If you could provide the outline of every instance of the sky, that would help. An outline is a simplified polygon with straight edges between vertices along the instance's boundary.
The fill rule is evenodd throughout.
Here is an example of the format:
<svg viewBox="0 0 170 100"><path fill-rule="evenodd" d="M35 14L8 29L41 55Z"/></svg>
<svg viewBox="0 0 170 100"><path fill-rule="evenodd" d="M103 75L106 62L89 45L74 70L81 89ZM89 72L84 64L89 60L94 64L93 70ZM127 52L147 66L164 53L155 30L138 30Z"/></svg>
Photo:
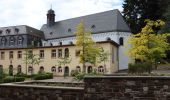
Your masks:
<svg viewBox="0 0 170 100"><path fill-rule="evenodd" d="M27 25L35 28L40 29L42 25L46 23L46 16L47 12L51 7L52 4L52 8L55 12L56 18L55 16L56 21L72 18L82 16L91 14L105 11L115 9L120 9L118 10L122 11L122 6L123 0L0 0L0 27L4 27L20 25Z"/></svg>

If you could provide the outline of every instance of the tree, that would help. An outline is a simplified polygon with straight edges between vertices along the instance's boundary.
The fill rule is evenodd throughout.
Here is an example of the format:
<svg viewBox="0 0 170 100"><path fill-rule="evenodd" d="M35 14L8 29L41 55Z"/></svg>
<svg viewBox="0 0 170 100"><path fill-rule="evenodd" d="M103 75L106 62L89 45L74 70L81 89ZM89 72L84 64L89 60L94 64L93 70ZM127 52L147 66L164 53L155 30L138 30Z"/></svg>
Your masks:
<svg viewBox="0 0 170 100"><path fill-rule="evenodd" d="M65 65L70 63L72 59L67 58L69 57L65 57L63 58L59 58L58 62L57 60L59 66L63 66L61 65L65 66Z"/></svg>
<svg viewBox="0 0 170 100"><path fill-rule="evenodd" d="M29 64L33 67L35 65L39 65L42 61L39 56L38 54L33 54L31 50L30 51L26 50L25 52L27 52L23 55L25 55L24 61L26 65L26 75L27 73L27 65Z"/></svg>
<svg viewBox="0 0 170 100"><path fill-rule="evenodd" d="M162 0L124 0L123 7L123 16L128 24L132 32L133 33L135 34L141 31L142 27L144 27L146 23L145 24L144 20L147 19L155 20L163 18L163 14L164 6L161 6L165 4L161 2L165 2Z"/></svg>
<svg viewBox="0 0 170 100"><path fill-rule="evenodd" d="M95 65L97 60L97 56L99 55L99 49L96 45L92 38L91 33L92 32L87 32L85 31L84 22L82 21L77 25L75 35L76 33L76 47L77 45L80 49L81 47L80 59L80 63L84 64L83 65L83 71L84 73L86 69L85 64L87 62L88 62Z"/></svg>
<svg viewBox="0 0 170 100"><path fill-rule="evenodd" d="M168 34L157 34L155 30L152 28L159 27L160 27L164 25L165 24L164 22L160 20L154 21L150 20L146 20L146 26L144 28L143 27L141 32L135 35L132 35L130 39L129 40L130 45L131 43L131 47L128 51L129 56L130 55L132 59L136 60L137 59L141 61L142 62L147 62L153 65L153 63L157 64L157 61L164 57L166 57L166 53L165 53L169 48L169 44L167 42L167 38Z"/></svg>
<svg viewBox="0 0 170 100"><path fill-rule="evenodd" d="M109 52L104 51L104 50L101 46L100 51L100 53L98 62L101 63L103 62L104 66L105 71L104 69L105 72L106 70L106 62L108 61L110 53L109 55Z"/></svg>

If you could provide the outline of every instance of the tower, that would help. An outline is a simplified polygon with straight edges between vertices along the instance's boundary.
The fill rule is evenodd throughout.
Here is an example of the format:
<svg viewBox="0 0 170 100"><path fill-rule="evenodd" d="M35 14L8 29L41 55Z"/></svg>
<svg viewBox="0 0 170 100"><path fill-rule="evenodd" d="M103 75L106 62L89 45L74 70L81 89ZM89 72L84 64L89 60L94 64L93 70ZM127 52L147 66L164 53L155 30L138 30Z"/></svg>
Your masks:
<svg viewBox="0 0 170 100"><path fill-rule="evenodd" d="M49 11L48 9L47 16L47 25L49 26L53 26L55 22L55 13L53 9L52 11L52 7Z"/></svg>

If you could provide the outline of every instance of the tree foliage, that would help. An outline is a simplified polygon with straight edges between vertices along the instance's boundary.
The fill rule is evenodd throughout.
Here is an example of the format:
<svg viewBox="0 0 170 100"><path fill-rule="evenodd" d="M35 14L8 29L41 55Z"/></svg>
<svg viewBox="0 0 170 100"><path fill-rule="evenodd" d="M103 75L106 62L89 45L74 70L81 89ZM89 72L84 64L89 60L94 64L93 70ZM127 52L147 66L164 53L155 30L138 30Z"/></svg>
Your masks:
<svg viewBox="0 0 170 100"><path fill-rule="evenodd" d="M137 33L141 31L142 27L144 27L146 23L145 24L144 20L147 19L155 20L163 18L163 12L165 9L165 5L167 4L163 2L168 0L124 0L123 7L123 12L122 12L125 19L129 26L130 26L132 33L136 34Z"/></svg>
<svg viewBox="0 0 170 100"><path fill-rule="evenodd" d="M63 58L59 58L58 62L57 60L59 66L63 66L61 65L65 66L65 65L70 63L72 59L67 58L69 57L65 57Z"/></svg>
<svg viewBox="0 0 170 100"><path fill-rule="evenodd" d="M168 34L157 34L155 30L153 29L156 27L160 27L164 25L165 24L164 22L160 20L154 21L150 20L146 20L146 25L142 30L141 32L135 35L132 35L130 39L129 40L130 45L131 43L131 47L128 51L128 53L134 60L137 59L141 60L142 62L146 62L153 63L159 60L164 57L166 57L166 53L165 53L169 48L169 44L167 42L167 38Z"/></svg>
<svg viewBox="0 0 170 100"><path fill-rule="evenodd" d="M76 33L76 47L77 45L80 49L81 47L80 59L80 63L83 63L83 66L84 68L83 69L85 73L85 63L88 62L95 65L97 61L97 58L99 54L99 49L96 44L93 40L91 34L91 32L87 32L85 29L84 22L82 21L77 25L75 35Z"/></svg>

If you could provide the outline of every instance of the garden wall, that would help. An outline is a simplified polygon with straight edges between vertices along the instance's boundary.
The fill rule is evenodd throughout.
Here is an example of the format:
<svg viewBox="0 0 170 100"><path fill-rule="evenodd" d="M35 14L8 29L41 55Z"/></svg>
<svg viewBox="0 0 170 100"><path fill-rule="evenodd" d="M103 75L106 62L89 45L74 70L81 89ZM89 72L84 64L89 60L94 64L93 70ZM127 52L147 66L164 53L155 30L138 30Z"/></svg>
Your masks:
<svg viewBox="0 0 170 100"><path fill-rule="evenodd" d="M135 76L106 76L101 77L86 77L85 80L85 92L84 97L85 95L85 100L170 100L170 77L158 77L152 76L154 77L147 76L143 76L139 77Z"/></svg>
<svg viewBox="0 0 170 100"><path fill-rule="evenodd" d="M57 87L41 86L36 86L20 85L21 86L17 85L11 85L5 84L7 85L0 85L0 100L85 100L83 99L84 91L83 93L84 89L82 88L71 87L73 88L65 87Z"/></svg>
<svg viewBox="0 0 170 100"><path fill-rule="evenodd" d="M80 87L66 87L46 86L40 86L42 85L37 86L20 84L1 84L0 87L0 100L170 100L170 77L160 76L161 77L153 76L101 76L99 77L85 77L84 82L84 88Z"/></svg>

